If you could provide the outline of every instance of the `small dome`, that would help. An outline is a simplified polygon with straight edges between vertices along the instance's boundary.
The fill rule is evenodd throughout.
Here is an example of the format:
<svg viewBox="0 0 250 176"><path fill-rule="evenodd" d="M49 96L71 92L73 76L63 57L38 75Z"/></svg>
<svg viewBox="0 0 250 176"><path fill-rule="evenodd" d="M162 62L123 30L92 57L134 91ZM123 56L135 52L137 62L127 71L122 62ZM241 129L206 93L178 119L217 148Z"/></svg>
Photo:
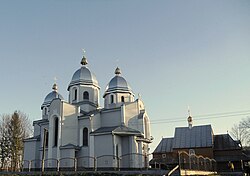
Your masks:
<svg viewBox="0 0 250 176"><path fill-rule="evenodd" d="M106 88L104 96L105 96L109 93L119 91L119 92L130 93L132 94L132 91L129 85L125 79L121 76L120 77L121 71L119 68L116 68L115 75L116 73L116 76L112 78L107 87Z"/></svg>
<svg viewBox="0 0 250 176"><path fill-rule="evenodd" d="M82 66L82 67L75 72L72 77L72 79L68 87L68 89L69 91L69 87L73 86L74 85L84 84L87 85L93 85L97 87L99 87L98 84L98 82L95 75L91 72L87 66L86 66L88 62L87 61L85 57L84 56L81 62Z"/></svg>
<svg viewBox="0 0 250 176"><path fill-rule="evenodd" d="M51 105L50 104L52 101L53 100L57 98L61 99L59 100L63 100L65 99L61 96L63 95L60 95L57 91L57 86L58 85L54 84L52 89L54 90L48 94L45 98L43 103L41 107L41 109L45 106Z"/></svg>

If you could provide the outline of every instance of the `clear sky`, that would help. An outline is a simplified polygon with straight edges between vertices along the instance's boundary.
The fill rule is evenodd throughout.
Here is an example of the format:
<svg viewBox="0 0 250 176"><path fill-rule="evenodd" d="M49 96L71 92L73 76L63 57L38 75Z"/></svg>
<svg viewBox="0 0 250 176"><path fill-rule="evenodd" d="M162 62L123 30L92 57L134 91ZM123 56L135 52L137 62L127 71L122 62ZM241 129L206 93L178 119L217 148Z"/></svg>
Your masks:
<svg viewBox="0 0 250 176"><path fill-rule="evenodd" d="M136 96L140 93L145 104L152 123L151 128L155 140L151 147L153 149L157 146L162 136L169 137L174 136L174 127L179 126L187 126L187 109L189 105L194 121L194 125L211 124L215 133L226 133L236 123L250 114L250 0L207 0L202 1L198 0L128 0L124 1L118 0L73 0L41 0L1 0L0 5L0 108L0 114L13 112L15 110L20 110L28 114L31 120L41 119L40 107L46 95L50 92L56 75L60 93L68 100L67 87L74 72L79 68L82 55L82 48L85 48L90 68L96 75L103 95L106 86L114 75L114 71L117 65L121 68L123 77L129 82ZM222 116L218 113L248 111L247 113L231 116ZM217 114L212 116L203 116L208 114Z"/></svg>

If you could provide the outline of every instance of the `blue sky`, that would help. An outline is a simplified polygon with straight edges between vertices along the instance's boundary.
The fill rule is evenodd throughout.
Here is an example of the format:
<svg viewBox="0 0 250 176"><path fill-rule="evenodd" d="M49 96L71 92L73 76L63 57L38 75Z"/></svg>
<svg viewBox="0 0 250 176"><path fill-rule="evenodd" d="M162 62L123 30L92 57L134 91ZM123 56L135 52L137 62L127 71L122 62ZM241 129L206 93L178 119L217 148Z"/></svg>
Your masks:
<svg viewBox="0 0 250 176"><path fill-rule="evenodd" d="M79 68L82 55L82 48L85 48L90 68L96 75L100 85L102 96L108 82L114 75L114 71L117 65L121 68L122 74L130 84L135 94L140 93L147 109L148 114L152 122L151 130L155 140L150 148L154 149L162 137L172 137L176 126L186 126L187 109L189 105L194 121L194 125L211 124L215 133L225 133L248 114L235 116L201 119L203 115L250 110L250 1L246 0L203 0L176 1L164 0L129 0L125 1L109 0L104 1L98 0L91 1L77 0L73 1L59 0L52 1L48 0L39 1L29 0L20 1L16 0L2 0L0 4L0 80L1 84L0 99L0 114L13 112L15 110L20 110L28 114L32 120L41 118L40 107L45 97L51 90L56 75L60 93L68 99L67 87L74 72ZM178 122L170 123L175 118Z"/></svg>

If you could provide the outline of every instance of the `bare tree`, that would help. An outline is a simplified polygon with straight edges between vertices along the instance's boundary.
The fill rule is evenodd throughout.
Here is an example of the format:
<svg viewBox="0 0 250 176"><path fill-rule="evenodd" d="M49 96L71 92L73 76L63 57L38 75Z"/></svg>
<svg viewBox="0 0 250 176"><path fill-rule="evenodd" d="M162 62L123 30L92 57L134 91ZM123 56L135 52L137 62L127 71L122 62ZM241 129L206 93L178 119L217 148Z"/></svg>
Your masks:
<svg viewBox="0 0 250 176"><path fill-rule="evenodd" d="M244 128L241 128L239 124L234 124L232 128L231 127L231 131L230 133L234 139L240 140L242 145L245 145L246 138L244 137L246 137L246 133Z"/></svg>
<svg viewBox="0 0 250 176"><path fill-rule="evenodd" d="M250 146L250 117L248 117L243 119L238 123L240 124L235 124L232 128L230 133L235 139L240 140L243 146Z"/></svg>

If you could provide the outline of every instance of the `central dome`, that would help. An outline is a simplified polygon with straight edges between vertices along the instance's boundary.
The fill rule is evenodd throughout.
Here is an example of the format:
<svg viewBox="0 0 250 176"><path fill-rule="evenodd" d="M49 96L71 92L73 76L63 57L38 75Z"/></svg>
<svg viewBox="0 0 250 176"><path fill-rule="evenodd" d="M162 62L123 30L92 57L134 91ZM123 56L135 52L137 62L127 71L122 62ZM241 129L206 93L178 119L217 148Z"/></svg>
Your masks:
<svg viewBox="0 0 250 176"><path fill-rule="evenodd" d="M82 63L82 67L75 72L72 77L72 79L68 87L68 89L69 91L69 87L74 86L72 85L77 85L81 84L86 85L93 85L97 87L99 87L98 84L98 82L95 75L91 72L87 66L86 67L87 63L85 56L82 60L81 65Z"/></svg>

